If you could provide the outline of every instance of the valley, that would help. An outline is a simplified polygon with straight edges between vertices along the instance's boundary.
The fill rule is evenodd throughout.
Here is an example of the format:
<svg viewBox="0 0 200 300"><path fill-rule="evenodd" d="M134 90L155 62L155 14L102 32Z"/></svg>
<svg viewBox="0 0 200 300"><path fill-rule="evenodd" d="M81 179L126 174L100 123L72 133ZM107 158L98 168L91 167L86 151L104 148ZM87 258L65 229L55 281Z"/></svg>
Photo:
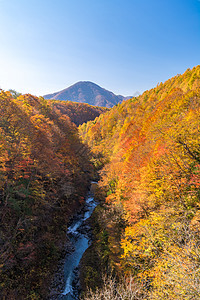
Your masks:
<svg viewBox="0 0 200 300"><path fill-rule="evenodd" d="M200 66L197 66L164 82L136 97L122 101L109 108L95 107L88 104L68 101L48 100L28 94L13 96L11 92L0 91L0 137L1 141L0 150L0 252L0 293L3 299L49 299L49 293L53 299L109 299L107 295L113 299L200 299L199 251L200 239L200 101ZM65 260L64 272L65 284L53 293L50 287L59 263ZM91 182L98 180L98 184L93 195L87 193ZM88 237L84 226L91 229Z"/></svg>

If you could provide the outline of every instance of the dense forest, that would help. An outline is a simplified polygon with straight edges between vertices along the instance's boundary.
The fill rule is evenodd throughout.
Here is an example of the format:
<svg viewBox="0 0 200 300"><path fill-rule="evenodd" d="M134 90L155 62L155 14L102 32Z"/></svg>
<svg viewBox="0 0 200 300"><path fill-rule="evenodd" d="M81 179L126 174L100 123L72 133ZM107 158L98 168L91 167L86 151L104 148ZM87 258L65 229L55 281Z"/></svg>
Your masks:
<svg viewBox="0 0 200 300"><path fill-rule="evenodd" d="M60 258L65 255L66 233L70 218L83 204L90 183L98 173L99 183L94 194L99 203L89 221L93 230L92 238L93 242L86 251L80 265L80 279L83 299L107 300L144 299L200 299L200 125L200 65L182 74L176 76L137 97L124 101L110 109L98 108L86 104L49 100L28 94L23 96L13 92L0 91L0 231L0 299L48 299L48 291L52 275Z"/></svg>
<svg viewBox="0 0 200 300"><path fill-rule="evenodd" d="M107 299L106 295L114 299L200 299L200 146L200 65L191 70L189 69L182 75L178 75L163 83L158 84L156 88L147 91L137 98L133 98L115 106L108 112L91 121L80 126L80 134L84 142L89 145L93 153L93 162L100 171L101 200L105 196L106 200L95 211L97 223L94 227L95 235L95 248L86 253L85 283L94 289L97 283L101 286L98 271L101 262L105 262L111 271L107 278L104 278L103 288L94 292L90 291L85 299ZM112 279L112 271L116 277ZM93 258L94 266L90 265ZM104 267L101 273L105 273Z"/></svg>
<svg viewBox="0 0 200 300"><path fill-rule="evenodd" d="M1 91L0 98L0 208L0 299L44 299L49 287L49 281L58 261L63 254L66 237L67 222L71 216L83 202L93 170L92 166L89 161L88 150L80 141L77 128L68 117L60 113L49 101L29 95L17 95L13 93Z"/></svg>
<svg viewBox="0 0 200 300"><path fill-rule="evenodd" d="M69 101L49 100L48 100L53 106L56 110L58 110L63 114L68 116L72 122L73 122L78 126L88 121L93 120L101 114L109 110L108 108L95 106L90 105L86 103L82 103Z"/></svg>

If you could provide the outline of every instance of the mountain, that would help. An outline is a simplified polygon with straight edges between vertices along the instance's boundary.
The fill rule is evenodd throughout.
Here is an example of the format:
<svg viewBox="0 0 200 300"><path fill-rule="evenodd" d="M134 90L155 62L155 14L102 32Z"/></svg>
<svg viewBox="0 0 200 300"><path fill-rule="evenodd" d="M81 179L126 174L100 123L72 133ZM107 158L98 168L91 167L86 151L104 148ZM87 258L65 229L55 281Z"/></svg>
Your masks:
<svg viewBox="0 0 200 300"><path fill-rule="evenodd" d="M48 100L56 111L59 110L61 114L66 115L70 118L73 123L74 123L78 126L89 121L93 120L101 114L106 112L110 109L105 107L92 106L86 103L81 103L69 101L49 100Z"/></svg>
<svg viewBox="0 0 200 300"><path fill-rule="evenodd" d="M101 106L110 108L119 103L121 103L124 99L128 99L132 97L125 97L120 95L116 95L113 93L101 87L94 83L87 81L80 81L69 87L61 91L51 94L44 95L45 100L46 99L63 100L68 100L83 103L87 103L94 106Z"/></svg>

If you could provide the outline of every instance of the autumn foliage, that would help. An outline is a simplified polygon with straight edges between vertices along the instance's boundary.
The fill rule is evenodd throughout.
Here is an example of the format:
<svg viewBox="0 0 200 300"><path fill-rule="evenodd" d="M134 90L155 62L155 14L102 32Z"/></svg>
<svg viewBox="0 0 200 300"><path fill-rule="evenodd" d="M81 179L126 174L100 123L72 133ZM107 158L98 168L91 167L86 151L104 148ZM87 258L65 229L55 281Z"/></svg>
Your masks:
<svg viewBox="0 0 200 300"><path fill-rule="evenodd" d="M93 106L86 103L82 103L69 101L49 100L48 100L53 106L54 110L61 112L63 115L67 115L73 123L74 123L78 126L82 124L91 120L93 120L101 114L109 110L108 108Z"/></svg>
<svg viewBox="0 0 200 300"><path fill-rule="evenodd" d="M121 209L126 226L120 237L121 254L116 259L116 266L122 274L133 275L134 281L142 285L144 299L200 299L200 277L199 273L200 263L200 237L200 121L200 65L191 70L189 69L182 75L178 75L153 89L145 92L141 96L126 101L114 107L108 112L92 121L82 125L80 131L83 141L89 145L93 152L93 160L97 167L104 166L100 173L102 186L107 194L106 203ZM110 240L109 246L112 253L114 254L116 243ZM113 221L108 219L108 228ZM120 257L120 264L117 262Z"/></svg>
<svg viewBox="0 0 200 300"><path fill-rule="evenodd" d="M83 201L92 169L88 159L88 149L80 142L76 126L72 123L68 117L55 110L49 101L29 95L21 95L17 97L13 97L12 93L1 91L0 96L0 215L1 222L0 233L0 291L1 299L44 299L48 288L51 273L63 250L63 246L66 240L65 235L67 223L74 211Z"/></svg>

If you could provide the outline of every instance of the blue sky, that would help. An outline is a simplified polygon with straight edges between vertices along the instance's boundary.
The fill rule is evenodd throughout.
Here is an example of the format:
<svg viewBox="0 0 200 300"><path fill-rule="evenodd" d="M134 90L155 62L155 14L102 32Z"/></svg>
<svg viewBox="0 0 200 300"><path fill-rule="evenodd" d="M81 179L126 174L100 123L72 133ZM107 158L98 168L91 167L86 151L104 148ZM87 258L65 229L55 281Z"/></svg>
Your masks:
<svg viewBox="0 0 200 300"><path fill-rule="evenodd" d="M61 90L79 81L85 80L92 81L117 94L132 95L137 91L142 92L153 87L178 73L182 73L188 68L200 64L200 0L194 0L73 0L0 0L0 87L6 90L11 88L23 93L31 93L35 95L41 95Z"/></svg>

